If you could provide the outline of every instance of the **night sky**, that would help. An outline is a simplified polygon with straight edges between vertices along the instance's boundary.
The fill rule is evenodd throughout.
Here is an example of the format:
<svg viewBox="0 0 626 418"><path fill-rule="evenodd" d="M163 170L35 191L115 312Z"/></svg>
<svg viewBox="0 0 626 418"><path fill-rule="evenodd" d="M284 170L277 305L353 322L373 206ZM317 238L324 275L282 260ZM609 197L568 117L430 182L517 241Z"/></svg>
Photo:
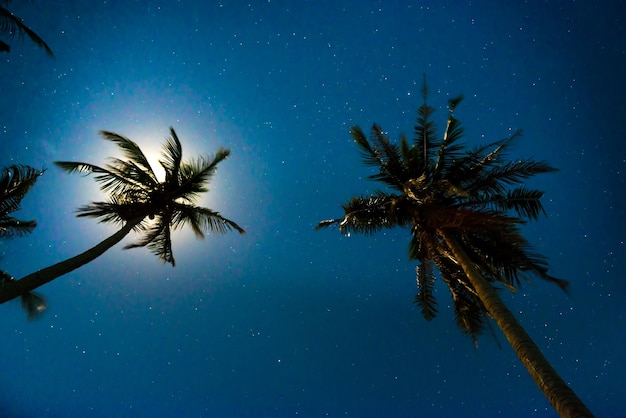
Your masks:
<svg viewBox="0 0 626 418"><path fill-rule="evenodd" d="M412 136L425 73L440 133L445 125L447 99L462 93L465 98L454 114L464 125L469 147L502 139L520 127L524 132L510 157L546 160L561 171L532 178L530 185L546 192L543 202L549 215L524 227L525 237L550 260L551 274L570 281L570 296L548 283L533 279L515 294L502 292L503 298L563 378L598 417L626 417L626 225L626 103L626 14L620 1L269 1L14 0L7 6L51 46L55 59L26 39L6 39L12 51L0 55L0 165L25 164L47 170L24 200L17 218L38 220L38 226L29 236L0 241L0 268L18 278L83 251L116 231L114 226L75 217L76 207L105 197L91 177L66 174L52 164L63 159L103 165L108 156L121 157L114 145L99 139L98 130L118 132L138 142L156 162L158 150L172 125L182 142L185 157L213 153L221 146L231 148L200 204L219 211L248 231L196 240L188 229L172 236L177 266L164 265L146 249L121 250L133 235L88 265L38 289L50 304L43 317L30 323L16 300L0 306L0 417L104 417L145 416L182 417L555 417L554 412L496 327L496 340L487 332L477 346L455 326L448 289L438 282L439 317L427 323L415 305L415 263L408 260L409 230L398 229L371 236L341 236L337 230L313 231L320 220L342 216L341 203L381 187L367 180L372 168L365 166L347 130L357 124L367 131L375 121L395 140L403 133Z"/></svg>

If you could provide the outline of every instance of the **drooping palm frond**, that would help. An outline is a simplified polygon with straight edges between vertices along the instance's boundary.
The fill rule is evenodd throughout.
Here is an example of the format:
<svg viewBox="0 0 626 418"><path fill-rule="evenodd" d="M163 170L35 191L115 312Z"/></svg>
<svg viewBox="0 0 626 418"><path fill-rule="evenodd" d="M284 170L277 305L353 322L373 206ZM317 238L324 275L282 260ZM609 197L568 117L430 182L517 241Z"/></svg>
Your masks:
<svg viewBox="0 0 626 418"><path fill-rule="evenodd" d="M172 215L170 211L166 211L158 214L154 222L146 228L139 240L134 243L126 245L123 249L129 249L141 247L146 247L164 263L169 263L175 266L175 260L173 255L171 237L171 232L170 228Z"/></svg>
<svg viewBox="0 0 626 418"><path fill-rule="evenodd" d="M488 313L478 298L462 286L450 287L453 298L453 303L455 318L458 327L462 329L465 334L471 336L475 347L478 345L478 338L484 331L487 326Z"/></svg>
<svg viewBox="0 0 626 418"><path fill-rule="evenodd" d="M224 234L234 229L242 235L246 231L233 221L222 216L220 213L207 208L177 202L173 204L174 215L172 219L172 224L175 230L186 225L190 226L198 238L204 238L204 233L217 234Z"/></svg>
<svg viewBox="0 0 626 418"><path fill-rule="evenodd" d="M34 320L40 318L43 314L47 308L47 302L43 296L38 293L34 292L27 292L21 296L21 304L22 308L27 314L28 320Z"/></svg>
<svg viewBox="0 0 626 418"><path fill-rule="evenodd" d="M152 224L146 227L138 241L123 247L126 249L146 247L164 263L170 263L175 267L175 261L172 248L171 231L182 228L187 225L191 227L197 237L204 238L204 233L223 234L233 229L242 234L246 231L234 222L224 217L219 213L202 207L175 202L170 205L169 210L159 212Z"/></svg>
<svg viewBox="0 0 626 418"><path fill-rule="evenodd" d="M418 292L415 297L414 303L420 307L422 314L427 321L434 319L438 313L437 302L434 296L433 291L435 280L433 269L433 261L427 260L418 265L416 268L416 277Z"/></svg>
<svg viewBox="0 0 626 418"><path fill-rule="evenodd" d="M21 201L26 194L32 187L38 178L43 174L44 170L37 170L31 167L22 165L12 165L1 170L0 175L0 215L5 215L19 209Z"/></svg>
<svg viewBox="0 0 626 418"><path fill-rule="evenodd" d="M22 309L27 313L28 320L32 320L40 318L46 309L47 307L47 302L40 294L33 292L26 292L20 296ZM16 281L12 276L3 270L0 270L0 288L6 286L11 282Z"/></svg>
<svg viewBox="0 0 626 418"><path fill-rule="evenodd" d="M0 238L12 238L25 235L31 233L36 226L36 220L22 221L12 217L8 216L4 216L0 218Z"/></svg>
<svg viewBox="0 0 626 418"><path fill-rule="evenodd" d="M32 220L28 221L22 221L8 215L20 209L21 201L35 183L38 178L43 174L44 170L37 170L31 167L22 165L13 165L3 169L0 173L0 238L11 238L29 233L36 227L36 221Z"/></svg>
<svg viewBox="0 0 626 418"><path fill-rule="evenodd" d="M502 231L500 236L494 233L488 234L477 234L467 233L458 238L463 244L469 256L488 280L501 283L510 288L520 288L522 278L527 279L527 275L534 276L555 284L567 292L568 282L548 274L548 265L545 258L534 251L531 244L522 236L518 226L510 225L507 232Z"/></svg>
<svg viewBox="0 0 626 418"><path fill-rule="evenodd" d="M0 32L10 38L14 38L16 36L21 40L25 35L40 48L43 48L50 57L54 57L54 54L50 48L43 39L27 26L23 22L21 19L14 15L4 7L0 6ZM10 46L6 43L0 40L0 52L10 52Z"/></svg>

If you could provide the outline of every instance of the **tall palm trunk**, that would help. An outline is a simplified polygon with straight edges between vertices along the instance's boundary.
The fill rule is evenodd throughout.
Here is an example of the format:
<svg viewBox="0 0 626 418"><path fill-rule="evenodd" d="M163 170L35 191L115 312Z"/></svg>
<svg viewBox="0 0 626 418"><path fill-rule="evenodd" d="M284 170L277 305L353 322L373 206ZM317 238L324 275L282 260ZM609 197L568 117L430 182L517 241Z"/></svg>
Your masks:
<svg viewBox="0 0 626 418"><path fill-rule="evenodd" d="M566 384L551 365L531 338L508 309L492 286L477 269L457 241L448 232L440 230L441 235L459 263L487 310L500 328L513 349L528 371L533 379L561 417L593 417L593 415L578 397Z"/></svg>
<svg viewBox="0 0 626 418"><path fill-rule="evenodd" d="M6 286L0 287L0 304L11 300L37 288L84 265L94 260L119 242L136 226L141 222L143 218L138 218L127 222L121 229L112 235L86 251L73 257L32 273L18 280L7 283Z"/></svg>

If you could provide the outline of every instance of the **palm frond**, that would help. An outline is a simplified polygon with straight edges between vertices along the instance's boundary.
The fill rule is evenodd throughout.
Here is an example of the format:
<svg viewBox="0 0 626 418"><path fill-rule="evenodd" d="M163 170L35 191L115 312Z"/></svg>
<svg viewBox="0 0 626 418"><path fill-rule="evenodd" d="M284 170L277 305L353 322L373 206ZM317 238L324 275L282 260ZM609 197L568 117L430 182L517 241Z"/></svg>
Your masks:
<svg viewBox="0 0 626 418"><path fill-rule="evenodd" d="M172 225L174 229L181 227L188 224L192 229L198 238L204 238L204 232L215 234L223 234L231 230L235 230L242 234L246 231L234 222L224 217L220 213L210 209L176 202L173 206L174 216L173 214Z"/></svg>
<svg viewBox="0 0 626 418"><path fill-rule="evenodd" d="M17 35L19 40L23 38L24 34L28 36L31 41L35 43L38 47L43 48L50 57L54 57L54 54L51 49L43 39L27 26L23 23L21 19L14 15L5 8L0 6L0 31L12 38ZM7 53L10 49L7 44L4 43Z"/></svg>
<svg viewBox="0 0 626 418"><path fill-rule="evenodd" d="M548 265L545 258L532 250L530 243L524 238L516 225L509 225L508 228L494 230L487 234L466 233L461 236L464 248L474 263L484 274L486 279L503 283L508 287L518 288L522 285L520 279L528 275L536 276L559 286L562 290L567 291L568 284L566 280L559 279L548 274Z"/></svg>
<svg viewBox="0 0 626 418"><path fill-rule="evenodd" d="M103 130L99 132L103 139L113 142L122 150L124 156L131 161L143 171L147 173L156 183L157 181L156 176L147 158L141 149L135 142L124 136L110 131Z"/></svg>
<svg viewBox="0 0 626 418"><path fill-rule="evenodd" d="M378 195L371 195L368 197L355 197L342 206L345 215L339 224L339 231L348 236L352 232L362 233L366 235L371 235L384 228L394 228L396 225L389 221L387 214L395 196L380 194Z"/></svg>
<svg viewBox="0 0 626 418"><path fill-rule="evenodd" d="M357 145L360 149L362 159L365 165L372 166L379 168L383 166L382 158L380 154L370 143L366 136L362 130L359 126L352 126L350 129L350 134Z"/></svg>
<svg viewBox="0 0 626 418"><path fill-rule="evenodd" d="M170 223L166 223L167 219L163 219L161 222L159 233L149 242L147 246L151 251L155 255L164 263L170 263L174 267L176 264L173 254Z"/></svg>
<svg viewBox="0 0 626 418"><path fill-rule="evenodd" d="M19 210L21 201L28 192L34 185L37 179L43 174L45 170L38 170L29 166L21 165L12 165L1 170L0 175L0 216L4 216L15 211Z"/></svg>
<svg viewBox="0 0 626 418"><path fill-rule="evenodd" d="M2 216L0 219L0 238L6 238L10 239L22 236L31 233L37 224L35 220L25 221L21 221L12 217L6 216Z"/></svg>
<svg viewBox="0 0 626 418"><path fill-rule="evenodd" d="M104 173L108 170L92 164L80 162L60 161L55 161L54 164L63 170L71 174L76 173L81 174L88 175L92 173Z"/></svg>
<svg viewBox="0 0 626 418"><path fill-rule="evenodd" d="M142 247L148 247L154 255L155 255L164 263L169 263L175 266L175 260L173 256L171 236L170 226L171 222L171 213L165 212L156 216L153 224L145 229L139 241L126 245L123 249L128 249Z"/></svg>
<svg viewBox="0 0 626 418"><path fill-rule="evenodd" d="M47 303L44 297L39 294L35 292L27 292L21 296L21 304L22 308L27 314L28 320L33 320L41 318L43 314L47 308Z"/></svg>
<svg viewBox="0 0 626 418"><path fill-rule="evenodd" d="M414 142L421 166L420 175L427 170L430 165L434 164L433 156L433 152L439 145L435 135L435 124L431 119L431 115L434 113L435 109L427 104L428 90L425 75L424 77L422 91L424 103L418 109L417 123L414 128L415 137Z"/></svg>
<svg viewBox="0 0 626 418"><path fill-rule="evenodd" d="M486 179L496 182L500 185L506 185L519 184L523 180L538 174L553 172L557 171L557 169L552 167L546 163L541 161L519 160L520 161L509 162L500 166L492 167L485 176Z"/></svg>
<svg viewBox="0 0 626 418"><path fill-rule="evenodd" d="M416 304L421 308L421 312L425 319L429 321L435 318L438 312L436 299L433 294L434 282L433 263L429 260L419 264L416 268L416 278L418 290L414 302Z"/></svg>
<svg viewBox="0 0 626 418"><path fill-rule="evenodd" d="M162 157L163 159L159 161L166 173L166 181L177 181L182 160L182 146L173 127L170 127L170 135L163 146Z"/></svg>
<svg viewBox="0 0 626 418"><path fill-rule="evenodd" d="M219 148L215 155L211 156L202 156L182 163L179 170L180 174L179 182L174 192L177 197L193 203L198 194L208 191L207 185L210 181L215 173L218 164L230 155L230 149Z"/></svg>
<svg viewBox="0 0 626 418"><path fill-rule="evenodd" d="M445 178L452 182L461 185L472 194L484 191L490 187L483 187L485 173L492 167L499 166L506 156L506 152L511 144L517 137L521 136L521 130L518 130L507 138L477 147L464 153L454 160L448 161Z"/></svg>
<svg viewBox="0 0 626 418"><path fill-rule="evenodd" d="M47 304L44 298L36 292L27 292L21 295L21 306L26 312L29 320L33 320L39 318L47 308ZM15 280L12 276L3 270L0 270L0 287L7 286L10 282L14 282Z"/></svg>
<svg viewBox="0 0 626 418"><path fill-rule="evenodd" d="M459 121L453 116L454 107L462 100L462 96L450 100L449 109L449 114L448 119L442 140L439 147L436 163L433 171L436 178L438 177L441 170L443 169L447 169L453 162L461 157L461 152L465 151L465 147L455 143L462 137L463 131Z"/></svg>
<svg viewBox="0 0 626 418"><path fill-rule="evenodd" d="M423 173L423 166L421 165L419 153L417 147L411 145L404 134L401 134L400 141L400 152L402 161L406 168L407 174L409 178L420 177Z"/></svg>
<svg viewBox="0 0 626 418"><path fill-rule="evenodd" d="M126 181L118 181L121 187L133 189L135 188L144 189L150 189L158 186L159 182L152 171L147 171L131 159L127 161L116 158L110 158L106 167L111 172L116 174L120 177L126 179Z"/></svg>
<svg viewBox="0 0 626 418"><path fill-rule="evenodd" d="M341 219L329 219L320 221L316 227L313 229L318 230L325 228L339 224L342 222L343 218L339 218Z"/></svg>
<svg viewBox="0 0 626 418"><path fill-rule="evenodd" d="M116 225L121 225L131 220L141 217L146 217L154 214L151 207L147 204L130 200L125 200L119 199L115 196L111 196L109 201L105 202L92 202L91 204L82 206L77 209L77 217L86 217L98 219L100 223L110 223ZM143 223L139 223L135 229L142 229Z"/></svg>
<svg viewBox="0 0 626 418"><path fill-rule="evenodd" d="M475 346L478 346L478 338L483 332L487 325L486 323L488 318L486 309L480 300L476 296L469 292L462 286L450 288L452 293L455 318L457 325L462 329L465 334L471 336Z"/></svg>
<svg viewBox="0 0 626 418"><path fill-rule="evenodd" d="M375 152L380 156L380 162L379 173L369 176L370 179L381 182L389 186L398 190L402 190L404 182L408 180L409 178L406 168L402 160L400 148L392 143L383 132L380 126L373 124L371 131L371 142L377 141L379 147L374 148Z"/></svg>
<svg viewBox="0 0 626 418"><path fill-rule="evenodd" d="M68 173L77 173L87 175L94 173L94 178L96 182L100 184L100 190L116 195L120 195L130 190L145 189L156 186L156 180L153 181L150 175L145 173L139 174L144 172L131 162L121 160L114 158L110 158L111 163L106 165L105 168L91 164L82 162L56 161L53 163Z"/></svg>
<svg viewBox="0 0 626 418"><path fill-rule="evenodd" d="M410 240L408 250L408 256L409 260L426 260L426 255L424 250L424 246L422 242L421 235L418 231L414 231Z"/></svg>
<svg viewBox="0 0 626 418"><path fill-rule="evenodd" d="M18 165L15 165L4 168L0 174L0 238L11 238L29 233L36 227L36 220L24 221L20 220L8 215L20 209L22 200L35 183L39 176L43 174L44 170L37 170L28 166Z"/></svg>
<svg viewBox="0 0 626 418"><path fill-rule="evenodd" d="M120 225L124 223L124 219L120 215L118 206L110 202L93 202L92 204L80 206L77 210L77 217L86 217L99 219L99 223L111 223Z"/></svg>
<svg viewBox="0 0 626 418"><path fill-rule="evenodd" d="M540 214L546 214L545 210L540 200L544 193L544 192L537 190L531 190L522 186L506 192L506 195L497 195L491 198L490 201L497 210L505 212L512 211L516 212L522 219L537 219Z"/></svg>

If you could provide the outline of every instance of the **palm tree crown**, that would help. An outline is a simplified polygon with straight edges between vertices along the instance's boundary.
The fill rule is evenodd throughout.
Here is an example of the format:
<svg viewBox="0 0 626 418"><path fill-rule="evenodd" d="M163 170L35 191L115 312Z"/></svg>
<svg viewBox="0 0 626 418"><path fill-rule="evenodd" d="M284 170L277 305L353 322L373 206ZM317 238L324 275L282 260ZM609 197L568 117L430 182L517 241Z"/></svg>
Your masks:
<svg viewBox="0 0 626 418"><path fill-rule="evenodd" d="M471 260L487 280L515 290L520 284L520 278L529 273L557 284L565 290L567 282L550 276L544 259L533 251L521 234L519 226L526 219L536 219L544 210L540 201L543 192L529 189L521 184L525 178L556 170L544 162L522 160L506 161L506 152L514 139L520 136L519 130L506 139L469 150L458 142L464 131L453 114L462 97L450 99L448 119L443 138L435 138L435 127L431 119L434 109L426 104L426 91L424 87L424 104L419 108L414 140L410 143L403 135L399 145L393 144L378 125L373 125L369 141L359 127L352 127L350 132L361 151L364 163L377 168L377 172L368 177L385 185L389 189L367 196L355 197L342 206L345 214L341 219L322 221L317 228L336 224L344 235L353 232L371 234L383 228L408 227L410 231L409 258L420 262L416 269L418 290L415 301L428 321L437 315L436 301L433 295L434 273L435 267L452 294L457 324L475 339L484 328L488 316L484 306L444 239L444 231L460 243Z"/></svg>
<svg viewBox="0 0 626 418"><path fill-rule="evenodd" d="M231 152L227 149L220 148L214 156L203 156L185 162L182 158L182 147L174 129L170 128L170 135L165 142L162 152L162 158L159 162L165 171L165 180L159 181L145 155L136 143L121 135L107 131L101 131L102 137L116 144L124 154L125 159L113 158L103 167L81 162L55 162L56 165L69 172L93 173L102 190L109 193L109 200L105 202L95 202L79 208L77 216L97 218L102 222L121 223L133 223L135 229L143 232L140 240L124 248L130 248L146 246L163 261L175 265L171 241L171 230L179 228L186 224L190 226L198 238L204 238L204 231L221 234L233 229L241 233L246 232L234 222L224 217L217 212L194 204L200 194L208 191L207 185L215 172L217 164L226 158Z"/></svg>

